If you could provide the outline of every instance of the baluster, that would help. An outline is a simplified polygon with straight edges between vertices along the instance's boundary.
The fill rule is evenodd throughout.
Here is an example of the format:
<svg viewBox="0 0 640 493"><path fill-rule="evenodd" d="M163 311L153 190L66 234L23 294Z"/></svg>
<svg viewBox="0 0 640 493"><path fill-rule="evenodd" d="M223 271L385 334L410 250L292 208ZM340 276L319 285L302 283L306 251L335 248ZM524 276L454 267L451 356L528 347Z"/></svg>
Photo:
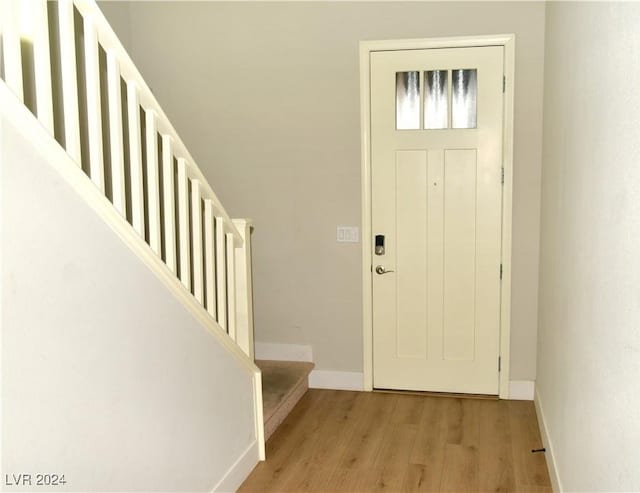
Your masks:
<svg viewBox="0 0 640 493"><path fill-rule="evenodd" d="M207 199L205 202L204 225L205 245L205 265L206 295L206 310L215 318L216 316L216 295L215 288L216 284L215 275L215 240L214 221L215 221L212 201Z"/></svg>
<svg viewBox="0 0 640 493"><path fill-rule="evenodd" d="M193 180L191 194L192 203L191 207L192 219L192 243L193 265L193 289L195 298L202 304L203 302L203 264L202 241L202 210L201 201L202 199L200 182L197 180Z"/></svg>
<svg viewBox="0 0 640 493"><path fill-rule="evenodd" d="M176 273L176 252L175 221L174 173L173 162L172 138L168 135L162 135L162 142L163 189L164 217L165 261L171 272Z"/></svg>
<svg viewBox="0 0 640 493"><path fill-rule="evenodd" d="M104 194L104 171L101 112L99 57L99 47L97 34L92 19L84 18L84 46L86 79L88 140L89 146L89 172L91 180Z"/></svg>
<svg viewBox="0 0 640 493"><path fill-rule="evenodd" d="M158 155L157 126L156 116L154 110L146 109L145 113L146 157L147 184L148 200L147 208L148 214L149 244L154 252L161 257L160 197L159 199L159 178Z"/></svg>
<svg viewBox="0 0 640 493"><path fill-rule="evenodd" d="M50 55L49 34L47 4L47 0L32 0L33 29L34 59L37 118L53 137L54 133L54 127L52 93L51 64Z"/></svg>
<svg viewBox="0 0 640 493"><path fill-rule="evenodd" d="M137 88L135 81L127 81L127 88L128 139L129 143L131 198L132 221L134 229L144 240L145 234L144 199L142 159L141 140L140 111Z"/></svg>
<svg viewBox="0 0 640 493"><path fill-rule="evenodd" d="M59 41L60 45L61 68L63 103L63 110L65 147L69 155L76 161L77 165L81 167L81 154L80 131L78 101L77 70L75 43L74 16L74 6L72 0L58 0Z"/></svg>
<svg viewBox="0 0 640 493"><path fill-rule="evenodd" d="M224 218L220 217L216 217L215 221L216 237L216 267L217 289L217 320L219 324L223 329L227 330L226 317L227 300L226 285L226 271L225 245Z"/></svg>
<svg viewBox="0 0 640 493"><path fill-rule="evenodd" d="M236 339L236 318L235 314L236 308L235 268L235 257L234 236L231 232L226 235L226 258L227 280L227 304L228 308L227 315L227 331L230 337L235 341Z"/></svg>
<svg viewBox="0 0 640 493"><path fill-rule="evenodd" d="M123 139L122 99L121 94L121 81L119 64L117 60L117 55L112 49L107 54L107 87L108 97L109 131L112 187L113 204L122 216L126 218L126 196Z"/></svg>
<svg viewBox="0 0 640 493"><path fill-rule="evenodd" d="M24 96L22 70L21 39L19 30L20 22L19 2L15 1L0 0L0 20L2 23L2 43L4 66L4 78L7 85L20 100L24 102Z"/></svg>
<svg viewBox="0 0 640 493"><path fill-rule="evenodd" d="M179 236L180 270L180 279L187 290L191 290L190 271L190 257L189 234L188 194L188 181L186 165L186 160L183 158L178 158L177 163L177 182L178 204Z"/></svg>

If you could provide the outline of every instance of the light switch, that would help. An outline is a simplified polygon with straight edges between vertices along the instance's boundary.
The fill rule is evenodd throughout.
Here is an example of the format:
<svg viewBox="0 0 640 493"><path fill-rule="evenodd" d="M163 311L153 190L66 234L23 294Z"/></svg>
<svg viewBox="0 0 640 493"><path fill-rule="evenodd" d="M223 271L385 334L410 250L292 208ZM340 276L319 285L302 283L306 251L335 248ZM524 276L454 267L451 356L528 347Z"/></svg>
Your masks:
<svg viewBox="0 0 640 493"><path fill-rule="evenodd" d="M359 227L341 226L337 226L337 242L346 242L359 243Z"/></svg>

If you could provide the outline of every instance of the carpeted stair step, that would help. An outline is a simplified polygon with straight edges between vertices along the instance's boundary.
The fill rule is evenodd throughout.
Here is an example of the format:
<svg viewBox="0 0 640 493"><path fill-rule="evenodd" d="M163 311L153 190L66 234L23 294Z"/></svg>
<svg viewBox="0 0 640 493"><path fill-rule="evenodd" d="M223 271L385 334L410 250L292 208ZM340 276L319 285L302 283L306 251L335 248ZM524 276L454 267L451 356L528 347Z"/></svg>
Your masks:
<svg viewBox="0 0 640 493"><path fill-rule="evenodd" d="M256 365L262 370L263 404L263 408L265 428L265 440L267 440L284 420L308 389L308 375L314 367L314 363L306 362L280 361L257 360Z"/></svg>

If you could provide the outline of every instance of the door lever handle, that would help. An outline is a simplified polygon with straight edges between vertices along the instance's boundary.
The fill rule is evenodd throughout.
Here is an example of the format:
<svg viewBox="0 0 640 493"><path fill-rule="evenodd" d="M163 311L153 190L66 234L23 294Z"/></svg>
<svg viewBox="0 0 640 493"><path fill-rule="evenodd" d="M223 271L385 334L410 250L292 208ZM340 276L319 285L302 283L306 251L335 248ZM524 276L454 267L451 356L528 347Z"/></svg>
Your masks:
<svg viewBox="0 0 640 493"><path fill-rule="evenodd" d="M386 270L384 266L380 265L379 265L375 267L375 272L380 275L394 272L393 270Z"/></svg>

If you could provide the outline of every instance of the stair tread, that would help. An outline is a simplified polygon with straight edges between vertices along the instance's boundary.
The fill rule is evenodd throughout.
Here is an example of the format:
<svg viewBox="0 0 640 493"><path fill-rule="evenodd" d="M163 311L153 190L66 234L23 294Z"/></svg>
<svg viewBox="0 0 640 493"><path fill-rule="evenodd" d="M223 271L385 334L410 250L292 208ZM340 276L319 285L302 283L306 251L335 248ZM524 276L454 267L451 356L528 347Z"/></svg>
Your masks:
<svg viewBox="0 0 640 493"><path fill-rule="evenodd" d="M256 360L256 365L262 370L263 404L263 411L265 424L287 400L290 395L294 394L299 385L307 379L309 374L315 365L309 362L280 361L262 360Z"/></svg>

